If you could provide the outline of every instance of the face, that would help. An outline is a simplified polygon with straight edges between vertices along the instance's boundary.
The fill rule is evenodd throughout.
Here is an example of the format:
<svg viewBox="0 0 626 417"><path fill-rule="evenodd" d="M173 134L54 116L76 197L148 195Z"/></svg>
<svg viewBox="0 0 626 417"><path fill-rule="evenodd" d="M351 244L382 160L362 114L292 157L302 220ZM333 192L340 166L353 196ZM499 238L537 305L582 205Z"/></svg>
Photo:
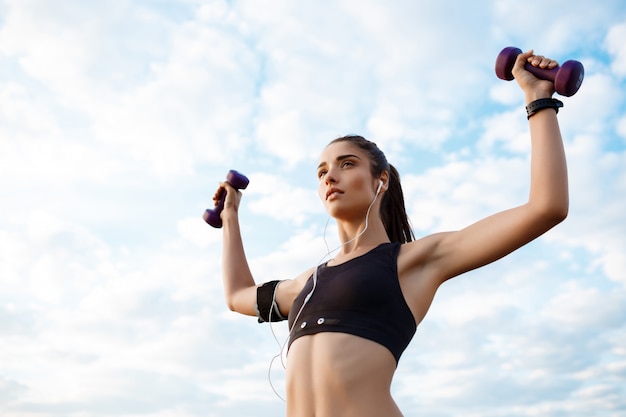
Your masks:
<svg viewBox="0 0 626 417"><path fill-rule="evenodd" d="M337 142L326 147L320 158L317 174L319 182L318 187L318 194L330 215L337 218L362 217L375 197L379 182L377 178L373 177L370 170L370 164L367 154L358 147L348 142Z"/></svg>

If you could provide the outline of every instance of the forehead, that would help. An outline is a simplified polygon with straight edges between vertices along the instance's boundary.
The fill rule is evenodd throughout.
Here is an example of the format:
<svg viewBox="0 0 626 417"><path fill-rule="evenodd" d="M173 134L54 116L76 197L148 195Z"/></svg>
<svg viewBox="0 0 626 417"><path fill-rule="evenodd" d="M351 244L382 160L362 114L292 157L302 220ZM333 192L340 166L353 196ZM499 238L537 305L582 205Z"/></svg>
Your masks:
<svg viewBox="0 0 626 417"><path fill-rule="evenodd" d="M347 155L355 155L361 159L366 161L368 160L367 155L364 151L357 146L349 142L345 141L339 141L341 142L336 142L329 145L323 150L320 156L319 161L320 164L332 162L338 158Z"/></svg>

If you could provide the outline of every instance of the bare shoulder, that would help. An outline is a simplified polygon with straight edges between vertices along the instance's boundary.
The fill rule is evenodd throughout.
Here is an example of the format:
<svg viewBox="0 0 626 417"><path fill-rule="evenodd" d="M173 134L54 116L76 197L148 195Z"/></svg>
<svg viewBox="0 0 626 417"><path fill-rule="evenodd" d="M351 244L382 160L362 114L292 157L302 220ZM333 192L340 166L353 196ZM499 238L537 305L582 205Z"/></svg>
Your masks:
<svg viewBox="0 0 626 417"><path fill-rule="evenodd" d="M313 275L314 268L309 268L294 278L282 281L279 286L281 292L290 293L296 293L292 296L297 296L301 291L309 277Z"/></svg>
<svg viewBox="0 0 626 417"><path fill-rule="evenodd" d="M294 278L282 281L277 287L276 296L276 300L283 315L288 314L290 310L294 300L302 290L306 282L313 273L314 268L309 268Z"/></svg>

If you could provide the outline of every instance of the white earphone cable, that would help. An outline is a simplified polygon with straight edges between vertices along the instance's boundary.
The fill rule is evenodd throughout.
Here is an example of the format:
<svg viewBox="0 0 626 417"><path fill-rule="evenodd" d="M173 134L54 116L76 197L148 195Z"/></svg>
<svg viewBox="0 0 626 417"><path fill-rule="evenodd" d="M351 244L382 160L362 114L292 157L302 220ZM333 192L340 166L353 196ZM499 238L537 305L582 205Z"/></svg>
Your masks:
<svg viewBox="0 0 626 417"><path fill-rule="evenodd" d="M326 232L330 216L327 219L324 229L323 238L328 252L320 259L314 269L312 278L313 284L311 291L306 296L293 322L292 327L288 329L290 335L293 329L304 308L312 296L317 286L317 276L318 270L325 258L329 256L334 252L340 249L344 246L354 241L363 235L368 228L369 215L372 207L376 201L382 187L383 183L381 180L374 198L368 207L365 218L365 227L355 237L341 244L331 251L326 240ZM286 401L277 391L273 384L271 377L271 373L274 361L280 357L283 369L287 369L284 359L284 350L288 342L289 336L282 344L278 339L272 325L271 317L275 301L277 285L274 289L272 301L272 307L269 311L269 323L271 332L275 340L279 347L280 352L271 359L268 371L268 381L274 393L284 402Z"/></svg>

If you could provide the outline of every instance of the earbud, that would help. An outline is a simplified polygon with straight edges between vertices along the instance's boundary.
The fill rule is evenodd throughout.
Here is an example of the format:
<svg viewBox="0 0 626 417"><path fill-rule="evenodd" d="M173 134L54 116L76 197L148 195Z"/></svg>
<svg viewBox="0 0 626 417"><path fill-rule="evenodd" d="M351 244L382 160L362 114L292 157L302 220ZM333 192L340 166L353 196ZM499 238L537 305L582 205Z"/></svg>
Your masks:
<svg viewBox="0 0 626 417"><path fill-rule="evenodd" d="M376 195L378 195L381 190L383 185L383 181L381 180L379 180L379 184L378 188L376 192Z"/></svg>

